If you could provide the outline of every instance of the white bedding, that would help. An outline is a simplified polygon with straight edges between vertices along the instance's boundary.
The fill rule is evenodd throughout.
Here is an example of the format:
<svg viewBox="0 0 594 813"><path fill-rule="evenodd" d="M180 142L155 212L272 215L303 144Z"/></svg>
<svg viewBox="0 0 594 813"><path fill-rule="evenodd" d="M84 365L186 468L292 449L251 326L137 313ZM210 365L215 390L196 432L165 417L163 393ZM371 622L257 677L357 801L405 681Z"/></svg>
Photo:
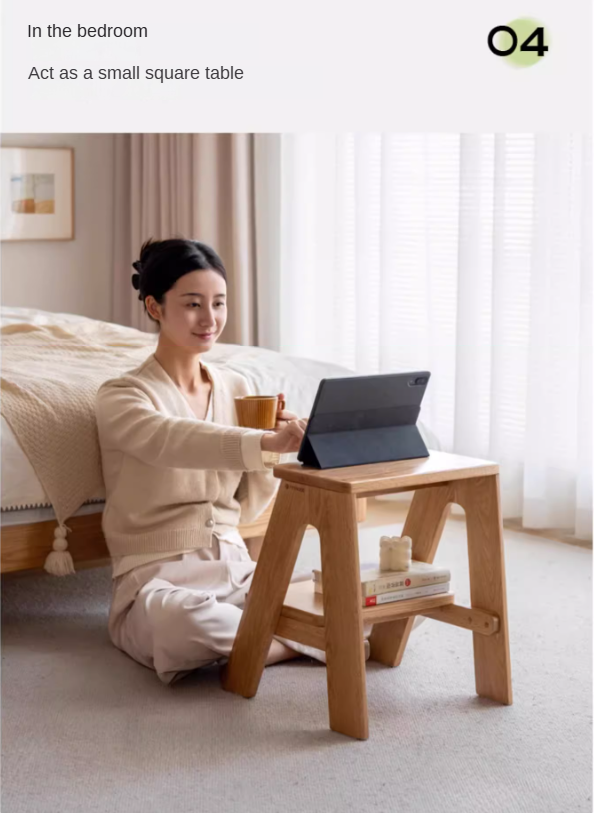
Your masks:
<svg viewBox="0 0 594 813"><path fill-rule="evenodd" d="M339 366L302 358L291 357L267 349L226 344L220 344L205 355L205 359L231 368L245 375L255 393L285 393L289 409L304 417L308 417L321 378L353 375L352 371ZM54 518L54 514L46 494L33 469L7 422L2 416L0 425L1 435L0 451L2 466L1 495L2 524L20 524ZM42 325L66 323L73 324L94 320L71 314L52 313L33 309L5 308L0 309L0 325L23 323ZM104 493L101 489L77 513L86 513L101 510ZM419 428L429 448L439 449L439 443L431 431L419 422Z"/></svg>

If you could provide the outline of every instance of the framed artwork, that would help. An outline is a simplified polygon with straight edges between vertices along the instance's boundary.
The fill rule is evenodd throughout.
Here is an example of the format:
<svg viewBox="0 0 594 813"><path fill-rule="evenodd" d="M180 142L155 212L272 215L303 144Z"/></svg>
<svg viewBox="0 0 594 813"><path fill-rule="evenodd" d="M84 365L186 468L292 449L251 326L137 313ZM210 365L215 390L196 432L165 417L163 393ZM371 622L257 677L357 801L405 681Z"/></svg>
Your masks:
<svg viewBox="0 0 594 813"><path fill-rule="evenodd" d="M0 164L1 200L1 240L6 241L41 240L74 240L74 179L73 148L42 148L2 147Z"/></svg>

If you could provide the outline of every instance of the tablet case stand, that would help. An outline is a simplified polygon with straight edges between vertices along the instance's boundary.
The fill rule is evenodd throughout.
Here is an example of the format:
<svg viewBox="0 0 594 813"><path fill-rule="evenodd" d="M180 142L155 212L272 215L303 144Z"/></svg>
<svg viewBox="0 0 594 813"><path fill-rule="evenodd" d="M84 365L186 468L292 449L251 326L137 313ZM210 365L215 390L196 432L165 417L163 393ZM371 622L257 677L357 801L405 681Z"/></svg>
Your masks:
<svg viewBox="0 0 594 813"><path fill-rule="evenodd" d="M429 453L417 426L410 424L335 432L309 433L301 452L301 462L305 465L321 469L351 466L424 457L428 457Z"/></svg>

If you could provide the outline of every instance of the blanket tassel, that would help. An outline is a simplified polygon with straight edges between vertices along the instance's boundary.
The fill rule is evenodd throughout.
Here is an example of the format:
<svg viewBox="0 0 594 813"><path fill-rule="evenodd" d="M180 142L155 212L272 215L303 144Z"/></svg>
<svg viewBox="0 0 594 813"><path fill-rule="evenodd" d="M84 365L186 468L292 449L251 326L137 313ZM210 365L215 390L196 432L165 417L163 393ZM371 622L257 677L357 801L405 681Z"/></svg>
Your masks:
<svg viewBox="0 0 594 813"><path fill-rule="evenodd" d="M54 531L53 549L46 558L44 566L45 571L52 575L59 576L69 575L75 573L74 565L72 557L68 549L68 544L66 539L67 531L71 529L64 525L59 525Z"/></svg>

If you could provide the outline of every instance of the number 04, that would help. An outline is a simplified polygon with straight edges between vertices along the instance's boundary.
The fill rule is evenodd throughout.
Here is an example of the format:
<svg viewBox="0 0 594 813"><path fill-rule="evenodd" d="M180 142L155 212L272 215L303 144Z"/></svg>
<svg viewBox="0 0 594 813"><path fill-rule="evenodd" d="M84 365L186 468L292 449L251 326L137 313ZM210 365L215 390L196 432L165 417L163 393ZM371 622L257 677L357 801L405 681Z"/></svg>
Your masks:
<svg viewBox="0 0 594 813"><path fill-rule="evenodd" d="M507 26L499 26L494 28L489 32L488 41L488 45L491 52L498 56L507 56L514 52L518 45L518 39L515 31L511 28ZM550 49L544 43L544 27L537 27L527 39L520 45L520 50L525 51L533 51L537 52L538 56L542 56ZM498 49L494 44L494 38L499 32L504 32L510 35L512 41L511 45L508 49L502 50ZM536 44L532 45L530 43L536 39Z"/></svg>

